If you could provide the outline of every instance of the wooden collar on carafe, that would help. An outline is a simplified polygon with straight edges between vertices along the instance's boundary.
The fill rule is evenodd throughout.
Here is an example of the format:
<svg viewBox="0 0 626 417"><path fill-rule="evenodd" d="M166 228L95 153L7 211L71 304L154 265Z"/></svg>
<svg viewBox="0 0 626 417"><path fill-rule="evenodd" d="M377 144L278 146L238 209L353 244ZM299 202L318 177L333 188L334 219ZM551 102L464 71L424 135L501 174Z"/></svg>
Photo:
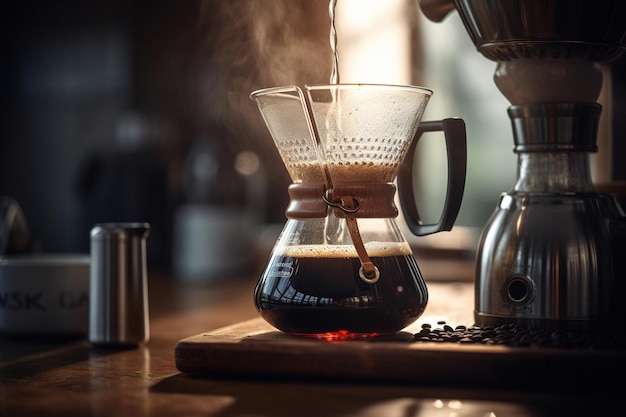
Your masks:
<svg viewBox="0 0 626 417"><path fill-rule="evenodd" d="M311 184L299 183L290 185L288 189L290 201L285 213L288 219L300 219L323 218L327 216L329 206L333 208L335 216L339 218L348 216L358 218L395 218L399 214L394 202L396 187L393 183L339 183L328 189L324 184Z"/></svg>

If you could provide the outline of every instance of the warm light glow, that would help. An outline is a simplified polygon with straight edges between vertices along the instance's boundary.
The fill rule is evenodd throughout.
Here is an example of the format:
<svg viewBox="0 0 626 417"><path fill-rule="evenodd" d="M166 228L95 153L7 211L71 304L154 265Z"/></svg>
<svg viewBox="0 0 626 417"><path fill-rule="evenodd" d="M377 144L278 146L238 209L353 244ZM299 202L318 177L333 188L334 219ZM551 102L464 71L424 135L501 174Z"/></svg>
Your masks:
<svg viewBox="0 0 626 417"><path fill-rule="evenodd" d="M335 11L336 25L338 36L338 44L340 83L368 83L411 84L411 68L410 64L411 50L411 35L407 13L407 2L403 0L338 0Z"/></svg>
<svg viewBox="0 0 626 417"><path fill-rule="evenodd" d="M462 402L458 400L450 400L448 403L448 407L452 409L461 409L462 407Z"/></svg>
<svg viewBox="0 0 626 417"><path fill-rule="evenodd" d="M368 333L358 333L352 332L345 330L340 330L336 332L326 332L313 335L315 338L329 342L342 341L364 339L378 336L378 332Z"/></svg>
<svg viewBox="0 0 626 417"><path fill-rule="evenodd" d="M234 164L235 169L241 174L247 176L255 174L260 168L260 163L258 155L256 153L249 151L244 151L239 153L236 157Z"/></svg>

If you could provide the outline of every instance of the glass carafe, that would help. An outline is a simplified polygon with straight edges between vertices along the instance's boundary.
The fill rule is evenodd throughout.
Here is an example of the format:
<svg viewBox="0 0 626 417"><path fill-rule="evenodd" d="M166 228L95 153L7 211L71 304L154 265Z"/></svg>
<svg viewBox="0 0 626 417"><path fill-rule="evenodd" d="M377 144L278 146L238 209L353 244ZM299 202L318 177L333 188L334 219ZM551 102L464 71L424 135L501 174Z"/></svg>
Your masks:
<svg viewBox="0 0 626 417"><path fill-rule="evenodd" d="M415 321L425 310L428 298L427 288L409 245L395 221L399 211L394 202L397 175L399 198L408 224L413 234L422 235L451 229L460 207L465 182L466 148L464 123L459 119L419 123L432 92L424 88L409 86L335 84L320 86L305 86L304 90L296 86L269 88L252 93L292 180L288 191L291 200L286 212L287 221L255 289L255 304L262 317L283 332L327 339L366 337L396 332ZM413 191L413 151L423 131L443 131L448 151L448 189L442 215L437 224L424 224L420 219Z"/></svg>

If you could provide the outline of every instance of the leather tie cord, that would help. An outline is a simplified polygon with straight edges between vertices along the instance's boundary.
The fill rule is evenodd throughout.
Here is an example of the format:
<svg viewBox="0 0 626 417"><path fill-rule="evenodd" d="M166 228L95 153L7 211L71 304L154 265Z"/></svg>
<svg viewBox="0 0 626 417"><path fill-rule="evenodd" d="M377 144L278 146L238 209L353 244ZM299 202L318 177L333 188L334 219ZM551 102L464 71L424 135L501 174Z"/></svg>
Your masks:
<svg viewBox="0 0 626 417"><path fill-rule="evenodd" d="M345 208L345 218L353 244L357 252L361 265L359 271L359 275L362 280L368 284L372 284L378 281L380 274L378 269L372 262L368 255L359 231L357 219L349 212L359 208L355 205L359 203L351 196L345 196L341 198L342 204L341 208Z"/></svg>

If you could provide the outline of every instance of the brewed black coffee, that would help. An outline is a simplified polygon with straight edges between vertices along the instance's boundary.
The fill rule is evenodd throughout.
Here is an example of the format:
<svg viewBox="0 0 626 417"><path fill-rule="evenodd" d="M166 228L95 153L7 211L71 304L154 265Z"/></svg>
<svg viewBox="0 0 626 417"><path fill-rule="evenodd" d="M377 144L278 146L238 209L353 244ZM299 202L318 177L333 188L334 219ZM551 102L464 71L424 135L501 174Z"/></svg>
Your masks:
<svg viewBox="0 0 626 417"><path fill-rule="evenodd" d="M288 333L324 337L332 333L365 337L395 332L414 322L424 311L428 300L427 290L415 260L406 242L381 244L377 249L375 244L367 245L372 261L380 271L380 277L376 283L368 284L359 277L360 262L352 247L313 245L290 247L288 252L271 257L255 291L255 304L263 318L278 329Z"/></svg>

